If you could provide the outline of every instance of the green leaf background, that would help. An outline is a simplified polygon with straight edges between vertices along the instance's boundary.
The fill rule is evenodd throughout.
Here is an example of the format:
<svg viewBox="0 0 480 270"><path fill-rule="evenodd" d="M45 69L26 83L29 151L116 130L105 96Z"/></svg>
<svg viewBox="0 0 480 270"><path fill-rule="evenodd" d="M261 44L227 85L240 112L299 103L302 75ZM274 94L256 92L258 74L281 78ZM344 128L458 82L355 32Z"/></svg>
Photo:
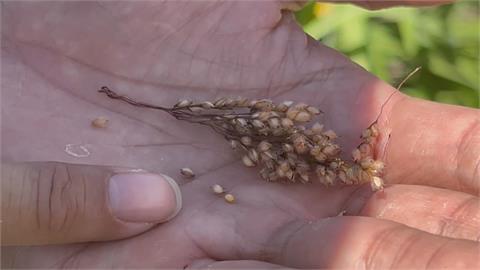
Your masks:
<svg viewBox="0 0 480 270"><path fill-rule="evenodd" d="M479 108L480 104L479 53L480 26L479 22L480 6L479 1L459 1L453 4L427 8L393 8L377 11L369 11L349 4L328 4L311 2L296 14L298 21L309 35L325 44L338 50L347 55L354 61L390 84L396 85L418 66L423 68L408 81L401 90L411 96L447 103ZM323 12L319 14L314 11L323 8Z"/></svg>

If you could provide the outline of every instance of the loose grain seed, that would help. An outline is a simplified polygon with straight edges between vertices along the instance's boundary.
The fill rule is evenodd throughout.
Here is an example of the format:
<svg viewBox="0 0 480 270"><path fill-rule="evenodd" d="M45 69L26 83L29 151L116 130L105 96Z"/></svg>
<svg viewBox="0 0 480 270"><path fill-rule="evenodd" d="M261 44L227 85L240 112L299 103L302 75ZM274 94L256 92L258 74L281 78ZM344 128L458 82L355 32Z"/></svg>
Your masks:
<svg viewBox="0 0 480 270"><path fill-rule="evenodd" d="M230 194L225 194L224 198L227 203L233 203L235 202L235 198L234 195Z"/></svg>
<svg viewBox="0 0 480 270"><path fill-rule="evenodd" d="M181 175L185 177L186 178L194 178L195 176L194 172L189 168L182 168L180 171Z"/></svg>
<svg viewBox="0 0 480 270"><path fill-rule="evenodd" d="M224 193L224 189L221 185L217 184L216 184L212 186L212 191L216 194L220 194Z"/></svg>
<svg viewBox="0 0 480 270"><path fill-rule="evenodd" d="M96 128L106 128L108 124L109 120L105 117L101 116L96 118L91 122L91 125Z"/></svg>

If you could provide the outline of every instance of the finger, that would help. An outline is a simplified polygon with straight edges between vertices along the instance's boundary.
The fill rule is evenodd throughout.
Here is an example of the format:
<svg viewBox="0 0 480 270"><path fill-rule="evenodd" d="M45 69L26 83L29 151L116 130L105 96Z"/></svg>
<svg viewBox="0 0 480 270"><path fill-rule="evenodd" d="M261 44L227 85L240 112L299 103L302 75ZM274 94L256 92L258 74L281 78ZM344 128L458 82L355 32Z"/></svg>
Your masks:
<svg viewBox="0 0 480 270"><path fill-rule="evenodd" d="M216 261L209 259L202 260L196 261L189 265L183 269L293 269L282 266L265 262L252 260L242 260L220 261Z"/></svg>
<svg viewBox="0 0 480 270"><path fill-rule="evenodd" d="M408 97L390 86L375 78L368 78L364 71L356 71L350 74L349 78L367 78L356 80L357 87L350 87L355 93L348 91L337 91L330 97L325 98L322 104L329 118L325 123L341 134L340 143L348 149L355 138L347 136L351 134L360 134L361 130L373 123L380 114L379 124L381 133L380 142L376 147L377 157L386 161L387 168L384 175L386 183L402 183L428 185L462 191L478 195L480 183L480 111L457 106L440 104ZM350 121L348 132L342 132L345 128L345 121ZM310 51L311 57L321 50L316 48ZM346 111L351 114L350 118L341 118ZM350 106L336 110L342 103ZM357 131L355 126L364 125ZM328 88L322 83L322 90ZM329 104L335 104L330 109ZM392 93L396 94L389 99ZM342 92L347 94L342 97ZM341 88L337 82L337 88Z"/></svg>
<svg viewBox="0 0 480 270"><path fill-rule="evenodd" d="M396 94L389 102L380 118L381 140L377 148L378 155L386 161L387 167L385 174L386 181L390 183L403 183L427 185L468 192L474 194L478 194L480 185L480 110L456 106L448 105L407 97L401 94Z"/></svg>
<svg viewBox="0 0 480 270"><path fill-rule="evenodd" d="M181 206L181 197L179 189L175 182L167 176L151 174L143 172L116 171L108 167L77 165L58 163L39 163L2 164L2 228L2 244L7 245L46 244L109 240L122 238L134 235L149 229L156 223L163 222L177 214Z"/></svg>
<svg viewBox="0 0 480 270"><path fill-rule="evenodd" d="M394 222L363 217L342 217L321 220L315 223L292 223L274 236L272 259L271 262L298 268L324 268L369 269L376 268L380 269L403 268L413 269L422 268L439 268L450 269L465 268L478 269L480 265L478 258L479 244L473 241L452 239L429 234Z"/></svg>
<svg viewBox="0 0 480 270"><path fill-rule="evenodd" d="M360 0L356 1L334 0L330 1L333 2L338 2L342 3L346 2L350 2L353 4L366 8L374 10L379 9L398 6L431 6L445 4L454 2L454 0Z"/></svg>
<svg viewBox="0 0 480 270"><path fill-rule="evenodd" d="M464 193L437 188L423 186L405 185L393 185L385 188L383 193L375 194L371 196L365 196L360 193L354 194L345 207L346 215L360 215L389 220L404 224L408 226L434 234L447 237L464 239L477 241L480 240L480 198Z"/></svg>

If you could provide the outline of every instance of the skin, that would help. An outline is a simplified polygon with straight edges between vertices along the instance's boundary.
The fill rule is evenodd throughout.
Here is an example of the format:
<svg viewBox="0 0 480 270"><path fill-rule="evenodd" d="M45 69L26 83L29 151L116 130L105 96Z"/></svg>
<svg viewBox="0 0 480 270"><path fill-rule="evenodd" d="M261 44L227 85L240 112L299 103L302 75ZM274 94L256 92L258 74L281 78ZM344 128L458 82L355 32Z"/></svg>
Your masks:
<svg viewBox="0 0 480 270"><path fill-rule="evenodd" d="M50 161L136 168L176 176L183 194L183 209L177 217L142 234L122 240L45 246L2 247L2 267L71 268L209 267L214 268L323 268L327 267L360 268L480 267L478 263L480 214L478 197L480 172L480 115L478 110L439 104L407 97L331 49L308 38L277 1L259 3L245 2L148 2L144 3L124 2L14 2L2 3L2 158L3 162ZM381 135L375 153L385 161L387 168L384 176L387 186L383 192L374 194L366 187L342 187L326 188L319 185L284 185L261 182L254 169L245 169L222 137L205 127L179 122L161 112L134 107L111 100L96 91L104 84L135 99L161 105L174 104L179 98L212 99L223 96L267 97L277 101L292 100L316 105L326 113L320 120L340 135L339 141L347 153L358 144L361 131L378 118ZM209 191L212 184L219 184L236 196L236 204L228 204ZM70 155L63 150L68 143L86 146L91 155L81 158ZM90 128L90 120L104 114L111 122L106 130L98 130ZM192 181L180 180L178 169L184 166L192 168L198 176ZM346 216L336 216L346 210Z"/></svg>

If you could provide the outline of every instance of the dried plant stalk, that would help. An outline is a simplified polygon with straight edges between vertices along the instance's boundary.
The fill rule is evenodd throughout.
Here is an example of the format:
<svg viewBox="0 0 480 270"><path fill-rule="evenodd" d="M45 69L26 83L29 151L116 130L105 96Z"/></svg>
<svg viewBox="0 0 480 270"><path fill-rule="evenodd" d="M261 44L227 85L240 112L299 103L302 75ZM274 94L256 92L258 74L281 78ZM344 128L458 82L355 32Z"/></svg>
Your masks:
<svg viewBox="0 0 480 270"><path fill-rule="evenodd" d="M378 134L377 125L373 124L361 134L362 142L352 153L352 162L340 158L341 148L335 141L337 134L331 130L324 130L324 126L318 122L312 123L316 116L322 113L318 108L302 103L294 104L288 101L276 105L269 99L253 100L242 98L221 98L214 101L195 102L188 100L181 100L172 107L163 107L136 101L126 96L118 95L107 87L102 87L99 92L105 93L109 98L121 100L135 106L161 110L168 113L177 119L208 126L228 140L232 148L240 150L243 154L241 160L246 167L259 167L259 173L262 178L267 181L299 182L304 183L310 182L315 179L328 186L338 183L351 184L371 183L373 190L383 189L383 182L380 176L383 169L383 162L373 159L373 148Z"/></svg>

